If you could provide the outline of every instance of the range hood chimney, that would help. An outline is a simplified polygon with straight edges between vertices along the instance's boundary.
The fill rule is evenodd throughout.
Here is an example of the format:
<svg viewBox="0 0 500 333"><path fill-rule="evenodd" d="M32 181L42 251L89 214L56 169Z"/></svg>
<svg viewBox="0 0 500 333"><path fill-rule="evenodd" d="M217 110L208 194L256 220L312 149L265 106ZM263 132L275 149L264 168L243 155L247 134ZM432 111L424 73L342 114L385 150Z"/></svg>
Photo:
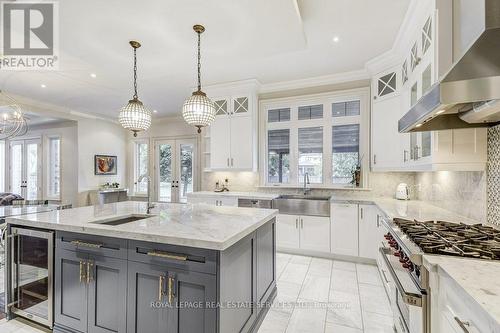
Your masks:
<svg viewBox="0 0 500 333"><path fill-rule="evenodd" d="M399 132L427 131L460 128L489 127L500 121L500 93L500 0L451 0L452 6L453 27L452 31L453 53L461 56L439 82L432 86L429 90L399 121Z"/></svg>

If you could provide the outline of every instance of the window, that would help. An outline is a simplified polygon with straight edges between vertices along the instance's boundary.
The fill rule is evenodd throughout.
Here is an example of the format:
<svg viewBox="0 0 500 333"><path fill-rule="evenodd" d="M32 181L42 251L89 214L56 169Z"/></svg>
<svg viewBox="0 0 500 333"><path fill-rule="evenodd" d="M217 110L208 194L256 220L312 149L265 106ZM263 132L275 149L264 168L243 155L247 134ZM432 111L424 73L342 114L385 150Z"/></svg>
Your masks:
<svg viewBox="0 0 500 333"><path fill-rule="evenodd" d="M396 73L394 72L390 73L383 76L378 79L378 86L377 90L378 92L378 96L381 97L391 93L395 92L397 88L396 77Z"/></svg>
<svg viewBox="0 0 500 333"><path fill-rule="evenodd" d="M323 105L313 105L311 106L302 106L298 108L298 119L301 120L314 119L318 119L323 118Z"/></svg>
<svg viewBox="0 0 500 333"><path fill-rule="evenodd" d="M355 116L360 114L360 101L349 101L345 102L342 102L332 103L332 117L336 117Z"/></svg>
<svg viewBox="0 0 500 333"><path fill-rule="evenodd" d="M432 42L432 21L431 17L429 17L424 26L422 30L422 53L425 54L430 47Z"/></svg>
<svg viewBox="0 0 500 333"><path fill-rule="evenodd" d="M5 165L6 161L5 156L5 141L0 141L0 192L4 192L6 191L5 186Z"/></svg>
<svg viewBox="0 0 500 333"><path fill-rule="evenodd" d="M298 149L299 153L298 162L298 169L299 183L304 183L304 175L308 175L310 183L322 183L323 181L322 175L323 153L323 127L312 127L310 128L298 128Z"/></svg>
<svg viewBox="0 0 500 333"><path fill-rule="evenodd" d="M269 123L274 122L280 122L289 121L290 119L290 108L285 108L283 109L277 109L269 110L268 113L268 121Z"/></svg>
<svg viewBox="0 0 500 333"><path fill-rule="evenodd" d="M61 146L61 141L59 137L50 137L48 140L49 153L48 174L48 185L47 194L49 198L60 198L61 182L61 161L60 154Z"/></svg>
<svg viewBox="0 0 500 333"><path fill-rule="evenodd" d="M370 159L363 159L363 156L369 156L369 108L370 94L369 89L363 88L322 94L263 101L261 105L261 138L262 146L260 160L262 185L290 187L302 187L307 174L312 188L350 187L356 168L361 166L361 186L366 185Z"/></svg>
<svg viewBox="0 0 500 333"><path fill-rule="evenodd" d="M268 166L268 183L288 183L290 174L290 165L289 161L290 155L290 129L283 129L281 130L272 130L268 131L268 152L267 156Z"/></svg>
<svg viewBox="0 0 500 333"><path fill-rule="evenodd" d="M332 183L337 184L346 184L351 182L353 173L358 165L359 161L359 128L360 130L359 124L352 124L350 125L340 125L332 127Z"/></svg>
<svg viewBox="0 0 500 333"><path fill-rule="evenodd" d="M134 172L135 192L137 194L143 194L147 193L147 180L145 179L139 183L139 178L143 175L148 175L148 159L149 161L148 143L143 141L135 142L135 146L134 159L135 157L134 166Z"/></svg>

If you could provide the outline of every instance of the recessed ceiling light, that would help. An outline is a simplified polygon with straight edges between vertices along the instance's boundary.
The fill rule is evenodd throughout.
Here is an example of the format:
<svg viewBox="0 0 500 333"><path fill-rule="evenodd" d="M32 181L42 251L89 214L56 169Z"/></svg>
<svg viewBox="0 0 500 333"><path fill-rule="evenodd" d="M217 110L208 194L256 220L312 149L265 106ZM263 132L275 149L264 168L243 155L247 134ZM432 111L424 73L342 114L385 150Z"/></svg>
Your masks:
<svg viewBox="0 0 500 333"><path fill-rule="evenodd" d="M339 42L339 40L340 40L338 36L334 36L332 40L334 40L332 41L336 43Z"/></svg>
<svg viewBox="0 0 500 333"><path fill-rule="evenodd" d="M441 114L445 112L445 110L441 110L436 113L437 115Z"/></svg>
<svg viewBox="0 0 500 333"><path fill-rule="evenodd" d="M39 85L42 87L40 88L46 88L46 85L44 84Z"/></svg>
<svg viewBox="0 0 500 333"><path fill-rule="evenodd" d="M422 124L420 123L416 125L417 128L422 126Z"/></svg>
<svg viewBox="0 0 500 333"><path fill-rule="evenodd" d="M153 110L153 113L158 113L158 111L157 110Z"/></svg>
<svg viewBox="0 0 500 333"><path fill-rule="evenodd" d="M98 76L94 73L91 73L90 76L91 78L95 78Z"/></svg>

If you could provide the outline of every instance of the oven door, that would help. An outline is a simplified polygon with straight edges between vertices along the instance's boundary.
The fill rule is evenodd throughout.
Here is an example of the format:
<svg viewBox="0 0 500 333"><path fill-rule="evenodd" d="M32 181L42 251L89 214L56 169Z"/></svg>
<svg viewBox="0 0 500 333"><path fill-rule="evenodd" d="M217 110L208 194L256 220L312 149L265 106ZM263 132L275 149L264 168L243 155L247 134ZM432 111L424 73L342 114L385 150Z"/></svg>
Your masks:
<svg viewBox="0 0 500 333"><path fill-rule="evenodd" d="M426 297L425 290L421 289L414 281L411 275L402 266L399 261L398 257L395 257L392 250L386 247L379 248L379 269L390 300L394 318L394 324L395 328L398 333L426 333L423 328L424 315L424 311L423 307L426 303Z"/></svg>

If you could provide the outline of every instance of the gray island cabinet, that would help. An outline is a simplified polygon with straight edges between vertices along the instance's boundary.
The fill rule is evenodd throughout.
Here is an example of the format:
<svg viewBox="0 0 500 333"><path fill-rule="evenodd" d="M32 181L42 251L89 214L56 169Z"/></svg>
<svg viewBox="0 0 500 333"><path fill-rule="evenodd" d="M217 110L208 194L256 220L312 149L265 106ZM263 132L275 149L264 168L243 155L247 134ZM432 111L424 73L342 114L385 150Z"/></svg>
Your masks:
<svg viewBox="0 0 500 333"><path fill-rule="evenodd" d="M17 255L9 250L7 256L15 259L21 253L32 254L14 241L23 239L19 230L28 235L43 234L49 240L44 251L49 263L46 301L48 316L43 324L53 328L56 333L214 333L256 333L276 294L276 210L252 208L224 207L202 204L158 204L148 215L145 202L123 202L26 215L8 218L8 249L17 249ZM20 289L8 288L8 300L13 302ZM9 311L8 318L23 314L19 311ZM8 271L13 274L20 269L9 264ZM23 255L23 262L31 262Z"/></svg>

